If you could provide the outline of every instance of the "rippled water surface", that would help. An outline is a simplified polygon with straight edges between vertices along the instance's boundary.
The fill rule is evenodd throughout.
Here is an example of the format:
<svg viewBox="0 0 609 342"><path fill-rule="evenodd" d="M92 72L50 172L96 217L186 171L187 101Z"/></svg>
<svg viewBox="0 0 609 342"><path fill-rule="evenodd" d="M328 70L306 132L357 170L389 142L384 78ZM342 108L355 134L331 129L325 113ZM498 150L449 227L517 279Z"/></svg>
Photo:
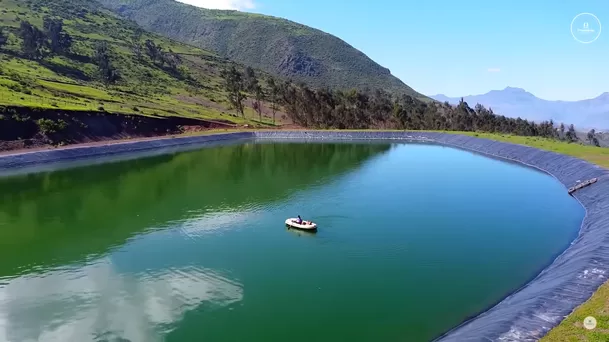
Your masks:
<svg viewBox="0 0 609 342"><path fill-rule="evenodd" d="M0 179L0 341L426 341L494 303L529 280L556 257L576 236L584 211L556 180L539 172L454 149L431 145L397 144L258 144L250 143ZM285 229L284 220L299 214L318 223L320 229L316 235Z"/></svg>

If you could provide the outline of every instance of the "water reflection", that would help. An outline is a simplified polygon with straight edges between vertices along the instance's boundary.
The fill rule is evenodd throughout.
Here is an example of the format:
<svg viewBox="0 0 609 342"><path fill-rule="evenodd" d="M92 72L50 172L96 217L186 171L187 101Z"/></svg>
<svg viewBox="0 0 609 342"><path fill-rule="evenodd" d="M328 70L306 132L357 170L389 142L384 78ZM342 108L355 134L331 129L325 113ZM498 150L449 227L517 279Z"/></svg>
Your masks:
<svg viewBox="0 0 609 342"><path fill-rule="evenodd" d="M173 329L173 324L180 320L186 312L197 307L201 309L223 307L243 299L242 285L205 268L192 266L129 274L118 273L110 258L101 258L87 265L61 268L39 274L32 274L4 280L0 292L0 339L6 341L76 341L107 340L150 341L162 340L162 336Z"/></svg>
<svg viewBox="0 0 609 342"><path fill-rule="evenodd" d="M385 145L278 146L254 145L181 154L152 161L143 160L15 180L0 180L0 248L0 306L0 341L314 341L322 336L329 341L426 341L520 286L569 241L583 215L571 215L578 202L565 195L561 185L546 176L511 167L475 155L470 159L460 151L424 146L399 147L384 155ZM284 219L299 214L318 223L321 229L315 239L305 232L285 231ZM527 182L537 187L514 187ZM448 280L450 291L441 288ZM304 316L308 328L301 329Z"/></svg>
<svg viewBox="0 0 609 342"><path fill-rule="evenodd" d="M291 233L297 236L302 237L314 237L316 236L316 232L312 231L308 231L287 227L286 230Z"/></svg>
<svg viewBox="0 0 609 342"><path fill-rule="evenodd" d="M245 254L251 261L265 257L242 247L225 254L226 248L245 243L249 246L264 246L265 239L253 232L236 240L222 240L226 232L251 227L247 221L260 222L265 214L296 192L327 182L357 167L371 157L388 150L388 145L305 145L251 144L225 147L45 173L24 175L0 179L0 341L161 341L190 309L199 312L227 306L243 299L243 282L234 280Z"/></svg>
<svg viewBox="0 0 609 342"><path fill-rule="evenodd" d="M27 271L32 265L50 267L73 263L91 254L101 255L114 246L119 246L131 237L153 227L163 226L168 222L187 220L199 214L222 211L252 211L261 206L284 200L298 190L306 189L335 178L340 174L356 168L369 158L389 150L389 144L356 145L334 144L246 144L203 149L195 151L37 174L30 174L0 179L0 276L15 275L23 267Z"/></svg>

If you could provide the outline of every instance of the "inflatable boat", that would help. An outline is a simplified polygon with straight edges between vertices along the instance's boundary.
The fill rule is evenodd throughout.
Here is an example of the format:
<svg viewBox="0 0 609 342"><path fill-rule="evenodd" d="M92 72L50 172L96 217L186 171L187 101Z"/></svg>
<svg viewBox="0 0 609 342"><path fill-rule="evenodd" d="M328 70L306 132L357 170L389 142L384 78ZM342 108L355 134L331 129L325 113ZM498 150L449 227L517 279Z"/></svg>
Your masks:
<svg viewBox="0 0 609 342"><path fill-rule="evenodd" d="M318 226L314 223L309 221L303 221L301 225L297 223L298 219L296 218L290 218L285 221L285 222L287 226L298 229L305 230L316 230Z"/></svg>

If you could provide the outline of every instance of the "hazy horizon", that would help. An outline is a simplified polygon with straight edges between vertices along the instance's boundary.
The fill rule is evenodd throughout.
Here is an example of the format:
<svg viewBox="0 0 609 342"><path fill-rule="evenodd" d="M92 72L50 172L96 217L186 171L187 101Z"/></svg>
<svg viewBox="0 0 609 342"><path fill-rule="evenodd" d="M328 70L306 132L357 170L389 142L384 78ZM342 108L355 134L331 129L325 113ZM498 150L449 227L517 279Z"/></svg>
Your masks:
<svg viewBox="0 0 609 342"><path fill-rule="evenodd" d="M524 88L511 86L508 86L501 89L490 89L482 93L472 94L463 94L453 95L440 93L432 94L423 94L431 97L440 96L444 96L449 98L472 97L478 96L485 95L491 92L499 92L504 91L508 88L521 89L531 94L541 100L552 101L575 102L589 100L597 98L605 94L609 94L609 91L602 92L595 96L589 98L585 98L573 100L561 100L549 99L543 98Z"/></svg>

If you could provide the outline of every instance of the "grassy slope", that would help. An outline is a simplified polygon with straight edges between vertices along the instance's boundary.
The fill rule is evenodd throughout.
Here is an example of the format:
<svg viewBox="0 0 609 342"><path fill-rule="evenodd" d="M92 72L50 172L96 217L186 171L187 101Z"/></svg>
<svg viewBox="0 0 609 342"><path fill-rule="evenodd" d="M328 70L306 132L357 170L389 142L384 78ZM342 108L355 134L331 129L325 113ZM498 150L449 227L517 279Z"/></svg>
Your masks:
<svg viewBox="0 0 609 342"><path fill-rule="evenodd" d="M542 342L559 342L576 341L599 342L609 341L609 283L604 283L590 299L579 307L572 313L558 326L549 332L545 337L540 340ZM597 321L597 327L593 330L588 330L583 327L583 320L589 316L594 317Z"/></svg>
<svg viewBox="0 0 609 342"><path fill-rule="evenodd" d="M229 11L202 9L169 0L98 0L102 4L135 21L146 29L186 43L192 44L218 53L223 56L244 64L317 87L329 86L342 89L351 88L377 88L427 99L390 74L389 70L377 64L360 51L338 38L316 29L283 19L257 14Z"/></svg>
<svg viewBox="0 0 609 342"><path fill-rule="evenodd" d="M446 132L449 133L455 133L462 134L495 140L530 146L576 157L604 167L609 169L609 148L601 148L588 145L584 145L564 142L550 139L535 137L528 137L509 135L505 135L489 133L461 132Z"/></svg>
<svg viewBox="0 0 609 342"><path fill-rule="evenodd" d="M9 33L9 44L0 51L0 105L10 105L96 111L102 107L107 111L152 116L177 116L216 120L227 120L237 123L248 121L232 115L225 100L225 95L220 84L219 71L230 62L207 51L150 34L144 33L140 40L152 39L166 51L170 48L183 58L183 66L187 71L181 75L154 64L146 57L142 61L136 58L130 45L136 26L92 2L84 0L31 0L27 2L16 0L0 0L0 28ZM41 28L44 15L50 15L64 19L64 28L75 40L70 57L50 56L38 61L22 58L20 51L20 39L16 36L20 20L27 20ZM107 41L113 52L113 63L123 78L115 85L108 88L96 81L97 68L91 61L95 44L100 41ZM247 107L247 115L254 117L254 111Z"/></svg>

